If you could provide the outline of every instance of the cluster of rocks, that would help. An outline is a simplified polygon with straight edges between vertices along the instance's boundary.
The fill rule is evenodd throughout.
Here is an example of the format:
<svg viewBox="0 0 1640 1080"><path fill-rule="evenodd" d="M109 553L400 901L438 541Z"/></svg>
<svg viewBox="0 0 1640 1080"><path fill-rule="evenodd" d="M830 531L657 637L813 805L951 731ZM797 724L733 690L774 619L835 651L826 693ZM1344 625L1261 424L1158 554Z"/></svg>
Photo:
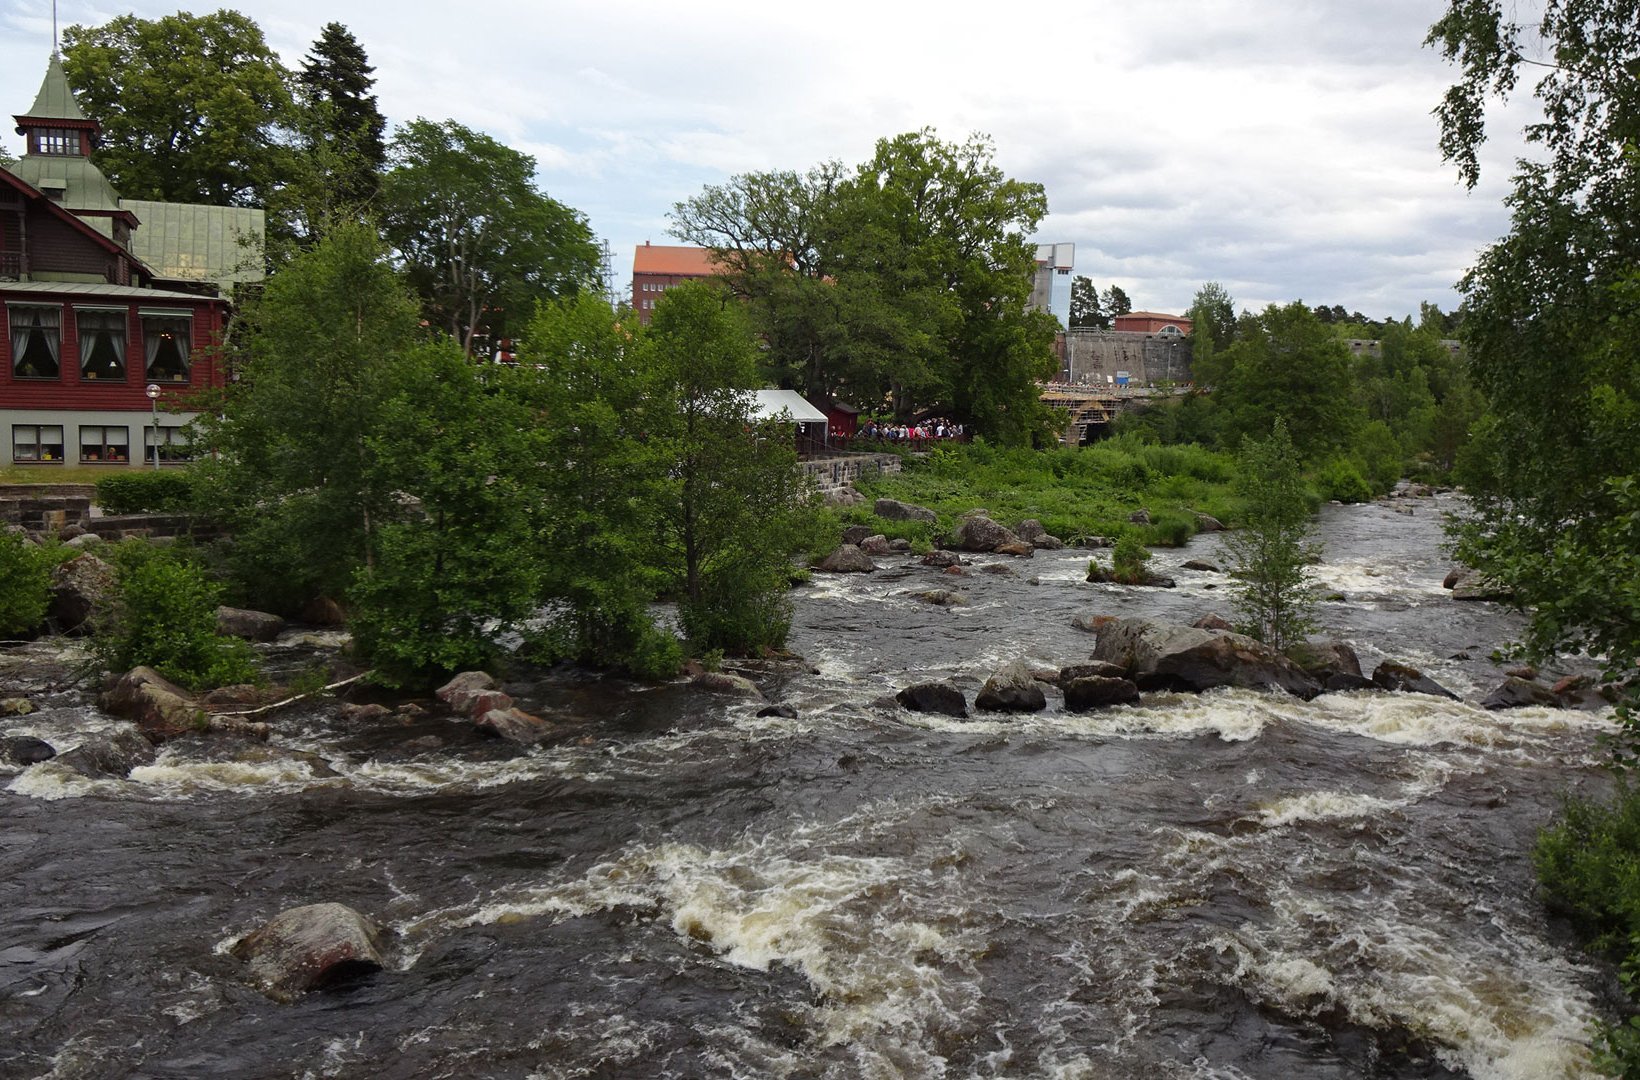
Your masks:
<svg viewBox="0 0 1640 1080"><path fill-rule="evenodd" d="M552 728L545 720L519 709L512 697L501 690L492 676L484 671L466 671L458 674L435 691L435 696L455 713L469 716L479 731L526 746L538 743L551 734Z"/></svg>
<svg viewBox="0 0 1640 1080"><path fill-rule="evenodd" d="M923 558L926 565L949 567L960 565L960 557L955 552L1006 554L1028 558L1037 550L1056 550L1065 546L1063 540L1048 533L1039 520L1027 519L1012 530L994 521L985 511L976 509L962 516L940 549ZM911 552L911 543L903 539L891 539L864 526L850 526L844 530L841 545L816 564L816 570L834 573L870 573L878 569L872 558ZM890 499L878 499L874 505L874 513L883 520L935 523L938 516L930 509Z"/></svg>
<svg viewBox="0 0 1640 1080"><path fill-rule="evenodd" d="M974 699L973 707L980 711L1037 712L1047 707L1046 687L1061 691L1066 709L1075 712L1139 702L1141 691L1199 692L1224 686L1279 691L1307 700L1324 693L1367 689L1427 694L1459 701L1458 696L1414 667L1386 659L1368 676L1363 674L1356 652L1338 641L1307 641L1282 652L1230 629L1223 619L1206 616L1193 626L1168 624L1145 618L1079 618L1077 625L1098 635L1089 663L1050 670L1033 668L1023 660L1011 662L991 675ZM1610 701L1612 688L1595 687L1590 680L1568 679L1547 687L1517 670L1479 703L1487 710L1527 706L1598 707ZM964 717L969 711L963 692L950 681L915 683L897 692L894 701L906 709Z"/></svg>

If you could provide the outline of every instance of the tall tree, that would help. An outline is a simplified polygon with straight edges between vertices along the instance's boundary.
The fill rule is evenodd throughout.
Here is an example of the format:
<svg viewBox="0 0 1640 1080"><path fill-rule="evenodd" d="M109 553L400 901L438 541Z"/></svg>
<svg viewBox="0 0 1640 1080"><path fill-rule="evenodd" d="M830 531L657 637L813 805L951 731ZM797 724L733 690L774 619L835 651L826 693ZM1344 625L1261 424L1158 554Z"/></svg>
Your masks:
<svg viewBox="0 0 1640 1080"><path fill-rule="evenodd" d="M1347 448L1361 421L1360 408L1355 399L1349 349L1300 301L1285 306L1269 305L1263 313L1243 320L1234 343L1223 353L1229 374L1220 392L1228 437L1260 437L1277 417L1282 419L1299 457L1306 463L1315 463Z"/></svg>
<svg viewBox="0 0 1640 1080"><path fill-rule="evenodd" d="M1214 280L1203 284L1196 292L1188 314L1193 323L1189 341L1192 380L1201 385L1212 386L1221 384L1227 374L1219 355L1235 340L1236 316L1233 299L1223 285Z"/></svg>
<svg viewBox="0 0 1640 1080"><path fill-rule="evenodd" d="M1300 641L1313 626L1316 591L1307 571L1317 552L1308 539L1312 531L1311 508L1304 491L1298 456L1282 420L1277 419L1267 437L1246 439L1238 458L1238 489L1244 503L1242 526L1226 535L1225 548L1230 558L1229 573L1235 581L1234 602L1243 619L1238 629L1281 650Z"/></svg>
<svg viewBox="0 0 1640 1080"><path fill-rule="evenodd" d="M1117 316L1127 314L1132 311L1132 304L1130 298L1119 285L1113 284L1103 293L1103 305L1104 313L1112 319Z"/></svg>
<svg viewBox="0 0 1640 1080"><path fill-rule="evenodd" d="M385 121L372 90L376 79L363 47L346 27L333 21L325 26L297 75L298 103L303 115L298 123L298 140L309 155L324 154L324 188L331 212L356 211L369 203L377 191L386 160Z"/></svg>
<svg viewBox="0 0 1640 1080"><path fill-rule="evenodd" d="M522 329L537 303L593 286L599 274L599 254L584 216L547 196L535 186L535 160L453 120L437 123L419 118L396 131L390 151L391 168L383 177L379 201L383 231L422 302L428 321L446 330L469 356Z"/></svg>
<svg viewBox="0 0 1640 1080"><path fill-rule="evenodd" d="M289 159L282 132L292 119L291 79L253 21L235 11L221 10L204 16L181 12L151 20L123 14L98 27L71 26L64 33L63 68L82 110L101 124L104 135L94 159L115 188L126 198L235 205L266 205L286 174Z"/></svg>
<svg viewBox="0 0 1640 1080"><path fill-rule="evenodd" d="M1466 300L1463 327L1473 377L1492 413L1478 445L1488 458L1472 486L1477 515L1461 535L1460 554L1510 585L1531 614L1530 643L1541 651L1578 647L1605 658L1613 674L1633 680L1640 663L1639 477L1634 450L1640 443L1640 219L1633 211L1640 202L1640 8L1625 0L1547 0L1534 24L1518 23L1514 6L1495 0L1453 0L1427 39L1461 70L1437 111L1442 126L1441 149L1470 186L1478 181L1489 101L1513 91L1522 75L1536 76L1531 92L1542 118L1526 127L1526 138L1544 150L1541 160L1521 163L1513 181L1511 232L1482 254L1461 285ZM1640 721L1631 710L1623 758L1640 758Z"/></svg>
<svg viewBox="0 0 1640 1080"><path fill-rule="evenodd" d="M1109 329L1110 319L1103 311L1098 291L1087 276L1078 275L1073 278L1071 292L1069 320L1069 326L1074 329Z"/></svg>

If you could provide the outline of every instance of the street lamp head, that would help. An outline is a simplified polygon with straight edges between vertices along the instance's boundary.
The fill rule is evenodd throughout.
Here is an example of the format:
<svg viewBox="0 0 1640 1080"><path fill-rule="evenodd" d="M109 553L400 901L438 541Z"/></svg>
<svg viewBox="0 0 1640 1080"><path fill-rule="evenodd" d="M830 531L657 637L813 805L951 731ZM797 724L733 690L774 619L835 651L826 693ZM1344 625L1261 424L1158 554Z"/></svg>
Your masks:
<svg viewBox="0 0 1640 1080"><path fill-rule="evenodd" d="M151 383L147 385L145 390L147 397L156 401L161 391L160 385Z"/></svg>

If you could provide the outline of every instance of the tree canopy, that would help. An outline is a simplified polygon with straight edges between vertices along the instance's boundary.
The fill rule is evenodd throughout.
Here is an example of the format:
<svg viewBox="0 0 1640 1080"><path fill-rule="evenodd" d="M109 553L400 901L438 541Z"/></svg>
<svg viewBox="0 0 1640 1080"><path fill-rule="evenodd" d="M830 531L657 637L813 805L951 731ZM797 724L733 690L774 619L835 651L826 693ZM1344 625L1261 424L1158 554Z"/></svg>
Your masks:
<svg viewBox="0 0 1640 1080"><path fill-rule="evenodd" d="M64 32L63 69L82 109L101 124L104 135L94 158L113 186L126 198L233 205L266 205L288 168L281 132L293 117L290 78L254 21L232 10L221 10L204 16L181 12L151 20L123 14L98 27L72 26Z"/></svg>
<svg viewBox="0 0 1640 1080"><path fill-rule="evenodd" d="M1071 329L1107 329L1110 324L1109 318L1103 311L1099 294L1090 278L1082 275L1073 277L1068 324Z"/></svg>
<svg viewBox="0 0 1640 1080"><path fill-rule="evenodd" d="M378 189L386 160L385 121L371 90L374 85L373 69L360 42L342 24L327 23L296 76L298 114L295 123L295 139L303 155L294 180L297 207L305 236L317 236L332 217L355 216L370 204Z"/></svg>
<svg viewBox="0 0 1640 1080"><path fill-rule="evenodd" d="M1047 211L1041 185L1009 179L995 164L993 143L978 134L961 143L946 142L927 129L880 140L871 159L850 170L831 162L804 173L776 172L743 175L677 205L671 215L676 236L715 249L732 290L749 299L755 328L768 345L767 363L777 380L818 397L843 396L870 408L883 401L900 418L944 412L989 437L1016 442L1029 440L1043 428L1035 381L1052 373L1053 317L1027 308L1035 249L1027 240Z"/></svg>
<svg viewBox="0 0 1640 1080"><path fill-rule="evenodd" d="M382 180L379 202L383 231L422 302L428 321L449 333L469 356L522 329L538 302L574 293L598 280L598 253L585 217L537 189L534 159L452 120L438 123L419 118L396 131L389 153L391 167Z"/></svg>

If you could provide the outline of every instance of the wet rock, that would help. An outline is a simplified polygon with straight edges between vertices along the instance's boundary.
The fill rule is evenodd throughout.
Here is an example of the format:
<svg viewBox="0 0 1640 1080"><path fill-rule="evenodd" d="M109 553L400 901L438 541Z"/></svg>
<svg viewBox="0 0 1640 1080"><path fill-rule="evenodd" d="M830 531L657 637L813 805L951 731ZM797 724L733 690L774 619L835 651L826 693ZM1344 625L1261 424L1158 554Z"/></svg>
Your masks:
<svg viewBox="0 0 1640 1080"><path fill-rule="evenodd" d="M79 746L55 756L54 764L90 778L126 778L133 768L152 764L156 758L155 746L135 729L122 727L116 730L96 733L88 737Z"/></svg>
<svg viewBox="0 0 1640 1080"><path fill-rule="evenodd" d="M374 922L351 908L338 903L324 903L288 909L234 944L231 954L247 964L252 981L262 992L277 1001L288 1002L303 994L383 967L379 929Z"/></svg>
<svg viewBox="0 0 1640 1080"><path fill-rule="evenodd" d="M968 713L963 693L948 681L913 684L898 691L894 699L900 706L915 712L937 713L965 719Z"/></svg>
<svg viewBox="0 0 1640 1080"><path fill-rule="evenodd" d="M1093 658L1124 666L1140 690L1171 690L1200 691L1222 686L1280 689L1305 699L1314 698L1323 687L1285 656L1254 639L1239 634L1172 625L1141 618L1116 619L1100 628Z"/></svg>
<svg viewBox="0 0 1640 1080"><path fill-rule="evenodd" d="M1378 689L1377 685L1370 679L1360 675L1337 672L1327 676L1323 683L1324 691L1331 693Z"/></svg>
<svg viewBox="0 0 1640 1080"><path fill-rule="evenodd" d="M380 719L392 715L392 711L383 705L373 703L363 704L355 704L350 703L341 705L339 712L340 717L347 721L357 723Z"/></svg>
<svg viewBox="0 0 1640 1080"><path fill-rule="evenodd" d="M790 719L797 719L799 714L796 708L788 704L776 704L763 707L756 712L756 717L778 717Z"/></svg>
<svg viewBox="0 0 1640 1080"><path fill-rule="evenodd" d="M546 721L513 707L488 710L475 718L475 726L480 732L525 745L532 745L540 741L550 733L550 728Z"/></svg>
<svg viewBox="0 0 1640 1080"><path fill-rule="evenodd" d="M1225 530L1223 523L1211 515L1199 512L1195 514L1198 532L1216 532Z"/></svg>
<svg viewBox="0 0 1640 1080"><path fill-rule="evenodd" d="M713 692L761 698L763 694L752 681L742 676L719 672L702 672L690 678L690 684L696 688Z"/></svg>
<svg viewBox="0 0 1640 1080"><path fill-rule="evenodd" d="M1115 616L1101 614L1097 615L1080 614L1072 618L1071 623L1073 628L1091 633L1098 633L1101 628L1115 620Z"/></svg>
<svg viewBox="0 0 1640 1080"><path fill-rule="evenodd" d="M1017 577L1017 575L1011 567L1002 563L990 563L981 567L981 572L997 576Z"/></svg>
<svg viewBox="0 0 1640 1080"><path fill-rule="evenodd" d="M1181 568L1201 572L1222 573L1220 566L1210 561L1197 559L1190 559L1181 564Z"/></svg>
<svg viewBox="0 0 1640 1080"><path fill-rule="evenodd" d="M886 556L892 554L893 550L887 537L880 534L867 537L858 544L861 551L870 556Z"/></svg>
<svg viewBox="0 0 1640 1080"><path fill-rule="evenodd" d="M1447 690L1415 668L1392 661L1384 661L1374 670L1371 680L1378 688L1399 692L1416 692L1458 700L1458 695Z"/></svg>
<svg viewBox="0 0 1640 1080"><path fill-rule="evenodd" d="M0 698L0 716L20 716L27 715L36 711L34 703L26 698L20 697Z"/></svg>
<svg viewBox="0 0 1640 1080"><path fill-rule="evenodd" d="M307 603L302 609L301 620L308 625L322 627L341 627L346 625L346 612L337 601L329 597L317 597Z"/></svg>
<svg viewBox="0 0 1640 1080"><path fill-rule="evenodd" d="M873 573L877 568L871 558L858 546L851 544L842 544L818 564L816 569L833 573Z"/></svg>
<svg viewBox="0 0 1640 1080"><path fill-rule="evenodd" d="M1505 676L1513 678L1522 679L1530 681L1538 679L1539 673L1535 666L1528 665L1521 665L1505 671Z"/></svg>
<svg viewBox="0 0 1640 1080"><path fill-rule="evenodd" d="M1038 549L1049 550L1060 550L1065 546L1061 539L1048 533L1039 520L1035 519L1023 520L1015 531L1020 539Z"/></svg>
<svg viewBox="0 0 1640 1080"><path fill-rule="evenodd" d="M944 574L954 576L966 576L968 571L963 565L949 565L943 571Z"/></svg>
<svg viewBox="0 0 1640 1080"><path fill-rule="evenodd" d="M435 697L444 703L454 712L472 716L472 709L480 693L497 689L497 684L492 676L482 671L466 671L458 674L435 691Z"/></svg>
<svg viewBox="0 0 1640 1080"><path fill-rule="evenodd" d="M1046 697L1028 664L1020 659L1007 664L988 678L975 699L975 709L990 711L1029 712L1040 711L1046 707Z"/></svg>
<svg viewBox="0 0 1640 1080"><path fill-rule="evenodd" d="M146 666L138 666L118 678L98 699L98 706L112 715L133 721L147 738L157 743L185 734L203 731L206 726L206 714L200 704L187 692Z"/></svg>
<svg viewBox="0 0 1640 1080"><path fill-rule="evenodd" d="M973 552L995 552L1004 544L1033 550L1011 531L983 514L974 513L960 519L951 537L950 546L958 550Z"/></svg>
<svg viewBox="0 0 1640 1080"><path fill-rule="evenodd" d="M919 521L933 524L938 520L936 514L932 509L881 497L874 502L873 511L877 516L889 520Z"/></svg>
<svg viewBox="0 0 1640 1080"><path fill-rule="evenodd" d="M925 554L921 560L923 565L938 567L946 567L957 566L962 562L961 557L957 552L945 550L936 550Z"/></svg>
<svg viewBox="0 0 1640 1080"><path fill-rule="evenodd" d="M910 541L904 538L895 538L890 540L888 545L891 551L895 553L909 553L912 549L912 545Z"/></svg>
<svg viewBox="0 0 1640 1080"><path fill-rule="evenodd" d="M202 695L199 699L203 705L227 707L258 704L269 698L268 693L256 685L247 683L215 688Z"/></svg>
<svg viewBox="0 0 1640 1080"><path fill-rule="evenodd" d="M1137 581L1119 581L1113 567L1107 566L1095 559L1091 561L1085 580L1092 583L1104 583L1163 588L1176 588L1176 582L1173 578L1146 570L1141 570Z"/></svg>
<svg viewBox="0 0 1640 1080"><path fill-rule="evenodd" d="M1201 616L1189 625L1197 629L1221 631L1233 631L1233 624L1216 613L1208 613Z"/></svg>
<svg viewBox="0 0 1640 1080"><path fill-rule="evenodd" d="M512 708L515 702L513 697L498 689L483 689L475 692L468 701L466 712L475 719L492 710L503 710Z"/></svg>
<svg viewBox="0 0 1640 1080"><path fill-rule="evenodd" d="M222 606L217 609L217 633L256 642L269 642L275 640L285 628L287 622L279 616L264 612Z"/></svg>
<svg viewBox="0 0 1640 1080"><path fill-rule="evenodd" d="M1469 570L1459 577L1452 587L1452 599L1463 601L1494 601L1501 602L1511 600L1513 595L1507 588L1488 576L1477 571Z"/></svg>
<svg viewBox="0 0 1640 1080"><path fill-rule="evenodd" d="M1314 639L1292 645L1286 651L1286 655L1309 675L1324 684L1334 675L1346 675L1359 678L1362 674L1358 656L1350 646L1340 641Z"/></svg>
<svg viewBox="0 0 1640 1080"><path fill-rule="evenodd" d="M419 705L413 702L406 702L398 705L394 711L397 715L409 719L418 718L426 715L426 709Z"/></svg>
<svg viewBox="0 0 1640 1080"><path fill-rule="evenodd" d="M853 525L845 528L842 533L842 543L857 546L868 537L875 533L870 527L862 525Z"/></svg>
<svg viewBox="0 0 1640 1080"><path fill-rule="evenodd" d="M1127 677L1127 670L1121 666L1102 661L1090 661L1083 663L1066 666L1060 669L1054 682L1062 688L1075 679L1094 677L1112 679L1122 679Z"/></svg>
<svg viewBox="0 0 1640 1080"><path fill-rule="evenodd" d="M0 760L9 764L26 766L49 760L56 756L56 751L50 744L38 738L27 736L16 736L0 740Z"/></svg>
<svg viewBox="0 0 1640 1080"><path fill-rule="evenodd" d="M1139 704L1141 697L1137 685L1128 679L1099 676L1086 676L1073 679L1064 684L1065 708L1070 711L1079 712L1125 704Z"/></svg>
<svg viewBox="0 0 1640 1080"><path fill-rule="evenodd" d="M967 598L961 594L947 590L940 589L910 593L913 597L921 601L935 606L946 607L960 606L968 603Z"/></svg>
<svg viewBox="0 0 1640 1080"><path fill-rule="evenodd" d="M1456 566L1449 570L1443 579L1442 586L1445 589L1453 589L1458 582L1471 571L1468 567L1460 566Z"/></svg>
<svg viewBox="0 0 1640 1080"><path fill-rule="evenodd" d="M47 620L61 632L68 634L90 633L93 624L108 613L116 587L116 573L110 565L91 554L81 554L55 567L51 575L52 589Z"/></svg>
<svg viewBox="0 0 1640 1080"><path fill-rule="evenodd" d="M1027 558L1033 557L1036 549L1033 545L1023 541L1017 541L999 543L992 549L993 553Z"/></svg>
<svg viewBox="0 0 1640 1080"><path fill-rule="evenodd" d="M1493 711L1532 706L1562 708L1562 700L1549 688L1524 678L1508 676L1503 683L1492 690L1480 702L1481 708Z"/></svg>

